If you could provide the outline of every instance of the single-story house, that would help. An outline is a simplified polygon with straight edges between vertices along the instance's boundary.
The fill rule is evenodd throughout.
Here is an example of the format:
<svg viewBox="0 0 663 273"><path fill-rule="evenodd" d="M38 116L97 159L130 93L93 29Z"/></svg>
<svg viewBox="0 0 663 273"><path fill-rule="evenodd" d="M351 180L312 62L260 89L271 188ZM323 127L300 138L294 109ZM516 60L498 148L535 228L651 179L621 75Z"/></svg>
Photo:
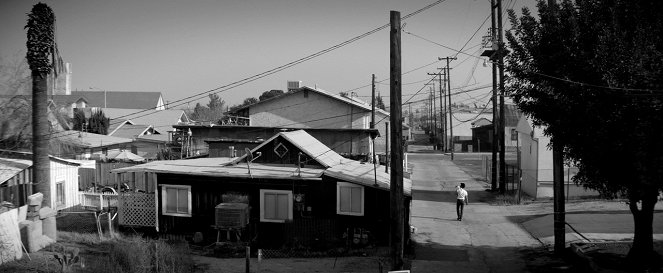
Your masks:
<svg viewBox="0 0 663 273"><path fill-rule="evenodd" d="M190 234L200 232L216 237L216 229L229 229L217 224L233 220L216 207L222 203L229 203L228 196L240 196L248 206L248 214L232 228L243 231L245 238L255 239L260 247L295 247L300 245L323 244L363 243L388 245L390 175L380 169L376 171L372 165L344 158L304 131L281 132L266 140L241 157L229 158L203 158L183 160L159 161L112 170L131 186L138 176L154 182L150 185L139 185L147 192L121 195L118 209L121 226L148 226L163 233ZM404 178L404 195L405 219L409 219L409 204L411 200L411 181ZM122 201L123 197L147 200L140 204ZM133 216L138 210L142 213L141 218L150 221L134 221Z"/></svg>
<svg viewBox="0 0 663 273"><path fill-rule="evenodd" d="M553 159L552 150L548 147L550 142L550 138L544 134L545 128L533 125L530 119L523 115L519 121L516 130L518 134L520 149L520 166L523 191L528 195L537 198L553 198ZM569 167L565 165L564 168L564 194L570 198L576 198L598 196L598 191L585 189L582 185L576 185L571 179L577 172L577 168L573 167Z"/></svg>
<svg viewBox="0 0 663 273"><path fill-rule="evenodd" d="M32 184L32 153L9 151L3 151L3 157L0 157L0 201L7 201L12 203L17 206L25 205L27 201L27 197L33 193ZM50 160L50 182L51 204L46 204L57 211L75 206L80 203L78 191L79 190L78 171L81 164L75 161L49 156Z"/></svg>

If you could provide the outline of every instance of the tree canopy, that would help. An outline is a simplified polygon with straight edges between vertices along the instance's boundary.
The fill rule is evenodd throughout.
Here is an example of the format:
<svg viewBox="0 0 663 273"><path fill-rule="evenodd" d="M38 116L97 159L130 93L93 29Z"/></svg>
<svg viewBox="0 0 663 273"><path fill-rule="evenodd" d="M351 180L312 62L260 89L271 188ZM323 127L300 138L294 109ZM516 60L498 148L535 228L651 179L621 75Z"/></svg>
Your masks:
<svg viewBox="0 0 663 273"><path fill-rule="evenodd" d="M207 121L216 122L222 118L224 114L225 101L220 98L216 93L209 94L209 101L205 107L199 103L197 103L193 111L190 115L191 119L197 121Z"/></svg>
<svg viewBox="0 0 663 273"><path fill-rule="evenodd" d="M512 28L506 35L511 52L507 55L508 93L523 112L531 118L534 124L546 126L545 133L550 136L552 145L559 145L564 148L564 157L575 164L579 170L573 181L600 192L607 197L627 196L636 222L634 244L629 256L652 253L652 221L653 209L659 190L663 189L663 130L659 130L663 120L663 20L661 16L663 5L662 1L595 0L574 2L565 0L550 6L544 1L538 1L538 19L526 7L519 18L514 11L508 11ZM641 208L636 207L638 202L642 204Z"/></svg>
<svg viewBox="0 0 663 273"><path fill-rule="evenodd" d="M284 94L284 91L282 90L277 90L273 89L273 90L266 91L261 94L258 99L261 101L274 97Z"/></svg>

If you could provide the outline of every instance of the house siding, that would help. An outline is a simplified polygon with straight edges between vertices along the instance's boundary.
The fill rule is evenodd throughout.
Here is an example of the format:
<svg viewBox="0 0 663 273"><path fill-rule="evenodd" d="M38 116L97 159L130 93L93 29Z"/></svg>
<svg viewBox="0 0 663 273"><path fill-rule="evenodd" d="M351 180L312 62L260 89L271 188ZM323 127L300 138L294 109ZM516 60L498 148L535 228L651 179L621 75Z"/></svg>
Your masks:
<svg viewBox="0 0 663 273"><path fill-rule="evenodd" d="M164 185L191 185L192 197L192 218L162 215L162 196L158 201L160 231L165 233L188 234L201 231L208 236L217 236L214 228L215 206L222 202L221 198L224 193L239 193L248 195L251 218L248 228L249 236L257 238L258 244L262 247L277 247L298 242L302 243L313 242L317 239L332 243L342 243L343 233L357 229L367 230L371 241L381 245L388 244L389 206L389 192L364 186L364 216L337 215L336 210L336 179L325 177L321 180L314 181L234 178L221 178L167 174L159 174L159 192ZM267 189L291 191L295 194L304 194L303 211L296 209L297 205L293 204L293 221L289 223L272 223L260 222L260 189Z"/></svg>
<svg viewBox="0 0 663 273"><path fill-rule="evenodd" d="M367 115L367 111L358 107L350 105L317 93L304 90L293 94L287 95L283 98L278 98L253 106L249 108L249 116L251 120L251 126L293 127L298 128L327 128L356 129L366 129L368 126L365 121Z"/></svg>
<svg viewBox="0 0 663 273"><path fill-rule="evenodd" d="M80 204L78 173L79 166L73 165L51 160L50 164L51 174L50 181L51 179L51 202L50 207L59 210L65 209ZM56 206L57 196L56 184L61 181L64 181L64 185L65 201L64 205Z"/></svg>

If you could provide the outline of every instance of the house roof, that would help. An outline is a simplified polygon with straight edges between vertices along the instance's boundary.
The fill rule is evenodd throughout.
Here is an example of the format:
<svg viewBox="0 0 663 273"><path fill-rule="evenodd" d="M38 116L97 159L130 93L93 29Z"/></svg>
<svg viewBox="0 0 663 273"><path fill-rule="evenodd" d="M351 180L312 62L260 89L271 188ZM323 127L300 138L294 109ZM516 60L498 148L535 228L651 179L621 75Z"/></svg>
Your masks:
<svg viewBox="0 0 663 273"><path fill-rule="evenodd" d="M334 151L307 133L303 130L299 130L295 131L278 133L253 149L252 152L255 152L275 139L280 136L287 140L298 148L309 157L313 159L321 165L327 168L349 160L344 158ZM234 164L240 162L247 156L246 154L234 160Z"/></svg>
<svg viewBox="0 0 663 273"><path fill-rule="evenodd" d="M73 130L68 130L66 131L58 132L53 134L50 138L59 138L71 145L87 148L97 148L106 147L119 144L128 143L132 142L132 139L104 135L85 132L81 132Z"/></svg>
<svg viewBox="0 0 663 273"><path fill-rule="evenodd" d="M151 142L168 142L169 140L169 135L167 134L152 134L148 135L142 135L137 137L136 140L145 140Z"/></svg>
<svg viewBox="0 0 663 273"><path fill-rule="evenodd" d="M152 127L151 125L140 125L126 124L122 123L124 124L118 128L117 128L112 132L108 135L111 136L127 138L131 138L132 139L142 135Z"/></svg>
<svg viewBox="0 0 663 273"><path fill-rule="evenodd" d="M7 158L0 158L0 185L15 176L22 171L32 166L32 161L30 160L19 159Z"/></svg>
<svg viewBox="0 0 663 273"><path fill-rule="evenodd" d="M472 137L472 122L479 120L483 118L488 119L492 118L492 113L468 113L462 112L460 113L453 113L453 119L452 123L453 127L453 133L454 137L459 136L467 136ZM448 135L451 135L449 130L445 133Z"/></svg>
<svg viewBox="0 0 663 273"><path fill-rule="evenodd" d="M178 124L179 121L185 122L189 119L183 110L170 109L162 110L129 109L113 108L102 108L101 110L104 112L105 116L111 119L110 127L115 128L124 121L129 120L131 124L142 125L151 125L156 128L154 129L167 131L168 128L172 128L172 126Z"/></svg>
<svg viewBox="0 0 663 273"><path fill-rule="evenodd" d="M72 91L70 95L83 96L88 99L88 103L93 106L100 107L132 109L154 109L162 96L161 92L139 92L117 91Z"/></svg>
<svg viewBox="0 0 663 273"><path fill-rule="evenodd" d="M81 100L82 100L87 103L89 103L87 99L84 96L80 95L49 95L48 97L54 102L56 106L62 106L67 104L76 103Z"/></svg>
<svg viewBox="0 0 663 273"><path fill-rule="evenodd" d="M373 164L366 164L355 161L350 161L345 163L336 165L325 170L323 174L337 179L365 186L370 186L389 191L390 189L390 174L379 170L375 172ZM403 178L403 190L405 195L411 196L411 190L412 184L411 179Z"/></svg>
<svg viewBox="0 0 663 273"><path fill-rule="evenodd" d="M324 169L320 168L300 168L301 174L296 166L272 165L251 163L250 167L251 173L250 175L247 164L227 164L233 161L233 158L203 158L180 160L155 161L143 164L113 170L112 172L118 173L133 172L151 172L177 174L218 177L233 177L256 178L283 179L319 179L322 175Z"/></svg>
<svg viewBox="0 0 663 273"><path fill-rule="evenodd" d="M339 95L333 94L318 88L313 88L306 86L304 86L294 91L285 93L281 95L264 100L248 105L234 109L237 111L255 106L256 105L277 100L284 99L292 95L305 91L314 92L338 101L355 106L359 108L367 111L371 111L371 106L367 103L358 99L354 98L347 98ZM376 107L376 111L389 116L389 113Z"/></svg>

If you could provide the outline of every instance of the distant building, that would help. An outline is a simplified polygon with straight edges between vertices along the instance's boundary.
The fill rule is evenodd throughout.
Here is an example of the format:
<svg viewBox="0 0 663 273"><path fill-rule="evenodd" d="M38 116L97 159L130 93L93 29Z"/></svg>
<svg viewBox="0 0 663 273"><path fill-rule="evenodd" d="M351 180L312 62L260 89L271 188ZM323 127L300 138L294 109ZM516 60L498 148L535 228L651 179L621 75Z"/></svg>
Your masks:
<svg viewBox="0 0 663 273"><path fill-rule="evenodd" d="M133 109L139 109L146 110L144 109L164 110L166 107L161 92L143 92L113 91L71 91L71 96L85 97L91 107L110 108Z"/></svg>

